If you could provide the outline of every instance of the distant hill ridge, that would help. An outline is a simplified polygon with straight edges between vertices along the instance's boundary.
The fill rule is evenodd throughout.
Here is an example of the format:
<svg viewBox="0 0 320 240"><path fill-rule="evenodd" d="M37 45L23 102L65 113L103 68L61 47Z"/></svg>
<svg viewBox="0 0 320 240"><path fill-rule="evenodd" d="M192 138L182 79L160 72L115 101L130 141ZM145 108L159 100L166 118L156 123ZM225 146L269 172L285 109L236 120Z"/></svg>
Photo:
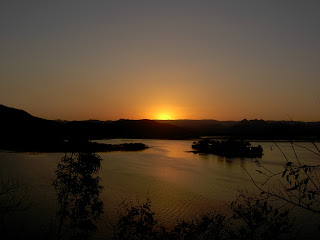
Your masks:
<svg viewBox="0 0 320 240"><path fill-rule="evenodd" d="M165 123L161 123L151 120L126 120L122 119L117 121L100 121L96 120L80 121L63 121L47 120L35 117L24 111L2 105L0 105L0 132L1 130L0 142L5 143L31 141L35 142L48 141L52 142L61 141L67 139L80 139L78 138L89 139L118 138L152 138L175 139L180 139L190 137L185 129L180 127Z"/></svg>
<svg viewBox="0 0 320 240"><path fill-rule="evenodd" d="M52 142L62 141L66 139L95 139L118 138L144 138L167 139L180 139L197 138L201 136L226 136L256 139L297 139L306 138L319 139L320 133L320 122L304 122L282 121L249 120L235 121L201 120L150 120L146 119L140 120L132 120L122 119L115 121L101 121L97 120L75 121L47 120L33 116L22 110L0 105L0 130L1 132L0 143L4 144L29 142L39 142L43 141Z"/></svg>
<svg viewBox="0 0 320 240"><path fill-rule="evenodd" d="M228 121L206 120L166 120L160 121L174 125L184 127L190 130L193 134L203 136L235 136L254 139L271 139L275 140L280 139L319 139L320 133L320 122L312 122L290 121L268 121L255 119L251 120L245 119L241 121Z"/></svg>
<svg viewBox="0 0 320 240"><path fill-rule="evenodd" d="M36 119L35 118L37 117L34 117L30 114L23 110L13 108L5 106L0 104L0 108L1 120L7 120L5 121L14 120L14 121L19 119L22 120Z"/></svg>

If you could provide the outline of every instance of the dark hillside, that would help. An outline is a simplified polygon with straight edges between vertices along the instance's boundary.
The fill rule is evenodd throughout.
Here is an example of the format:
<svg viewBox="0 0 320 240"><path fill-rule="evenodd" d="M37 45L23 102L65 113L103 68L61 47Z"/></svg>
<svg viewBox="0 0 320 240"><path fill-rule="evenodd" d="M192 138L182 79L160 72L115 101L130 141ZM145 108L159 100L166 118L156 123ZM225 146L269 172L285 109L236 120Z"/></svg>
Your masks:
<svg viewBox="0 0 320 240"><path fill-rule="evenodd" d="M155 121L149 120L124 120L123 119L116 121L76 121L68 122L63 125L64 131L66 134L66 138L78 138L84 136L89 139L117 138L151 138L174 139L182 139L190 136L190 134L183 128L164 123L159 123Z"/></svg>
<svg viewBox="0 0 320 240"><path fill-rule="evenodd" d="M151 120L129 120L107 121L94 121L90 120L86 121L60 121L46 120L41 118L35 117L24 111L0 105L0 144L4 149L7 146L20 145L27 145L34 146L50 144L61 144L65 140L69 140L75 142L81 142L85 140L95 139L116 138L150 138L173 139L183 139L191 136L189 132L183 128L165 123L161 123Z"/></svg>
<svg viewBox="0 0 320 240"><path fill-rule="evenodd" d="M47 120L35 117L24 111L0 105L0 126L1 136L0 141L8 143L15 142L30 142L41 141L46 140L55 141L61 138L61 133L60 124L54 121Z"/></svg>
<svg viewBox="0 0 320 240"><path fill-rule="evenodd" d="M114 138L145 138L168 139L178 139L197 138L201 136L230 136L243 138L260 139L320 139L320 122L303 122L283 121L243 120L238 122L234 121L200 120L164 120L160 121L150 120L131 120L121 119L117 121L100 121L96 120L80 121L53 121L35 117L24 111L0 105L0 144L3 148L10 145L20 145L59 144L67 140L76 141L80 142L84 140Z"/></svg>
<svg viewBox="0 0 320 240"><path fill-rule="evenodd" d="M195 136L207 136L224 135L230 127L231 127L237 124L239 122L233 121L227 121L207 120L158 120L158 122L162 123L166 123L187 129Z"/></svg>
<svg viewBox="0 0 320 240"><path fill-rule="evenodd" d="M259 139L263 138L268 139L302 139L300 138L307 139L310 137L319 139L320 133L320 122L310 123L305 122L283 121L275 121L253 120L248 120L244 119L234 126L228 129L228 134L238 136L250 137Z"/></svg>

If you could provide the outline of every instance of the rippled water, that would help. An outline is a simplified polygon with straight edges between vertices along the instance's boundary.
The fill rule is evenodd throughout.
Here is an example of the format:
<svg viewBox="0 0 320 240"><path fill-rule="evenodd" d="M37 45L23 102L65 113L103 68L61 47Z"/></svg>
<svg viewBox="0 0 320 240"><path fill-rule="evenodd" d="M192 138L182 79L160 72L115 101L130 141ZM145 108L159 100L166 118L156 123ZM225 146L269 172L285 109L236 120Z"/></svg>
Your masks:
<svg viewBox="0 0 320 240"><path fill-rule="evenodd" d="M270 142L256 142L251 145L262 145L265 153L261 159L237 158L229 159L213 155L194 154L190 152L192 141L164 140L131 140L115 139L99 141L106 143L141 142L151 146L147 150L136 152L119 152L99 153L102 159L102 167L98 174L101 179L101 184L104 188L100 195L100 199L104 204L104 214L99 224L99 231L95 236L96 240L104 237L111 233L107 226L109 220L113 221L116 217L116 209L122 201L130 201L135 204L139 201L143 202L148 198L152 201L152 208L156 213L156 217L161 222L169 226L175 223L177 219L187 219L213 209L226 209L226 204L233 200L239 191L243 189L256 190L248 175L241 166L245 168L259 184L264 180L256 170L262 170L261 165L275 172L282 170L286 160L274 143ZM65 155L61 153L46 153L36 154L5 152L0 152L0 174L3 180L16 178L22 186L19 194L26 196L27 201L33 202L33 207L26 211L14 213L7 217L6 222L8 231L16 238L24 239L29 234L34 237L45 238L49 239L55 236L58 206L57 201L57 193L52 184L59 161ZM303 148L296 146L296 150L300 160L306 163L319 163L319 157ZM294 153L289 143L278 143L280 147L288 158L294 159ZM303 216L302 219L310 223L300 228L311 228L305 232L315 231L312 216ZM299 144L312 148L307 142Z"/></svg>

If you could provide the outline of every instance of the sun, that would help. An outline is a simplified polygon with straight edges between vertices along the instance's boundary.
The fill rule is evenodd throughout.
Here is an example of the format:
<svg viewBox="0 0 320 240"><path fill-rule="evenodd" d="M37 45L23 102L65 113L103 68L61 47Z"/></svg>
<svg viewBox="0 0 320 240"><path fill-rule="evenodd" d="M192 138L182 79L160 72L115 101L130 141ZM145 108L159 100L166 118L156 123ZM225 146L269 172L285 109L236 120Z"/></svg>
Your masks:
<svg viewBox="0 0 320 240"><path fill-rule="evenodd" d="M150 118L156 120L172 120L177 119L177 116L180 116L180 111L174 107L170 106L153 106L150 111Z"/></svg>
<svg viewBox="0 0 320 240"><path fill-rule="evenodd" d="M168 120L172 119L171 115L168 113L159 113L156 118L156 119L161 120Z"/></svg>

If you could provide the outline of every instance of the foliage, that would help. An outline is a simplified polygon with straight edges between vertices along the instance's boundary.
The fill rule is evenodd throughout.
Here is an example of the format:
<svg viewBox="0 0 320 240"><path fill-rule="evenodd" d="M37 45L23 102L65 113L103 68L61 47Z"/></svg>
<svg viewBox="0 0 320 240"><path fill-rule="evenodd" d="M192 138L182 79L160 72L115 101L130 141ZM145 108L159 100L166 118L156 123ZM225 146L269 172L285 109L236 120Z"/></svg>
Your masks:
<svg viewBox="0 0 320 240"><path fill-rule="evenodd" d="M89 233L97 230L95 223L103 212L103 202L99 199L99 195L103 188L99 183L101 178L93 175L98 173L101 167L101 158L97 155L93 153L80 153L65 154L60 163L58 163L56 173L56 178L53 183L53 185L58 192L58 202L60 205L60 209L58 213L59 219L58 239L62 237L62 231L64 227L66 230L72 230L73 234L77 234L78 236L88 236Z"/></svg>
<svg viewBox="0 0 320 240"><path fill-rule="evenodd" d="M10 179L4 180L1 176L0 181L0 233L4 236L7 230L6 221L6 217L10 214L15 213L13 212L25 211L32 207L34 205L27 195L24 193L23 189L23 185L16 179Z"/></svg>
<svg viewBox="0 0 320 240"><path fill-rule="evenodd" d="M179 222L173 227L169 229L158 223L154 216L155 214L151 209L151 203L148 199L144 204L136 206L123 206L124 208L120 214L118 222L113 227L115 240L135 240L139 239L152 240L164 239L177 240L206 239L211 240L242 239L277 239L290 231L292 224L288 216L290 211L274 208L267 200L256 197L251 197L246 193L241 193L229 206L232 211L232 215L216 212L205 214L192 220Z"/></svg>
<svg viewBox="0 0 320 240"><path fill-rule="evenodd" d="M277 143L273 143L279 149L286 160L283 171L275 173L262 166L267 172L257 171L266 176L264 183L260 185L254 180L247 170L246 170L256 187L261 191L261 195L267 199L280 200L286 204L290 205L293 207L298 207L313 213L320 214L320 183L318 175L320 169L320 165L303 164L296 153L296 147L303 148L316 156L320 159L320 151L317 145L312 141L312 145L315 149L308 148L302 145L292 142L291 143L292 150L294 154L294 159L289 159ZM272 187L266 185L269 181L274 180L274 183Z"/></svg>
<svg viewBox="0 0 320 240"><path fill-rule="evenodd" d="M14 179L10 179L4 180L2 177L0 180L0 216L8 214L12 212L18 211L22 211L26 210L32 206L32 203L26 199L27 197L23 195L22 196L20 192L22 189L22 184L20 184L18 180Z"/></svg>
<svg viewBox="0 0 320 240"><path fill-rule="evenodd" d="M140 206L134 206L130 207L124 206L124 212L120 214L119 220L114 228L114 232L116 239L126 239L130 240L137 239L157 239L157 226L158 222L155 220L154 215L155 213L151 211L151 203L148 199L146 202Z"/></svg>
<svg viewBox="0 0 320 240"><path fill-rule="evenodd" d="M233 216L232 217L235 222L237 222L237 227L236 232L232 230L231 235L233 239L279 239L283 235L289 232L290 228L292 227L293 221L289 219L289 209L281 210L281 207L277 207L273 206L268 198L254 197L241 193L237 200L233 201L230 206L233 212Z"/></svg>

